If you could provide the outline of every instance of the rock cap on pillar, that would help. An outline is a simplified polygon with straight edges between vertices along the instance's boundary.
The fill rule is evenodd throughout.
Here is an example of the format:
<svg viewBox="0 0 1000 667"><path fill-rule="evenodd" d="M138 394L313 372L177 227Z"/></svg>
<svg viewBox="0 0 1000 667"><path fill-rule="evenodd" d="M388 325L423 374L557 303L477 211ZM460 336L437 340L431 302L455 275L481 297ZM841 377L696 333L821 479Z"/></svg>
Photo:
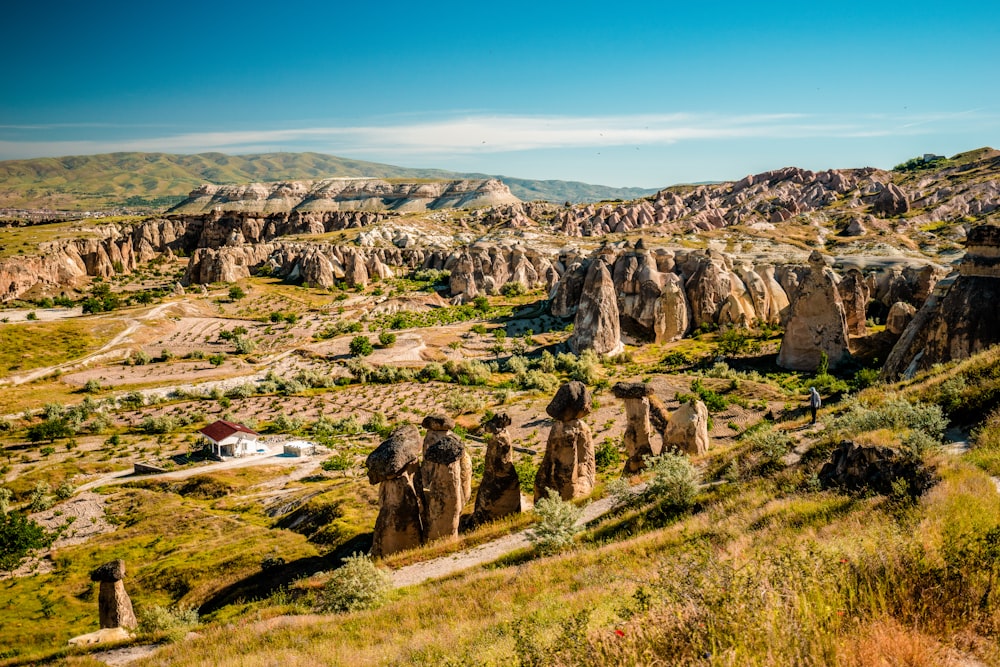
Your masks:
<svg viewBox="0 0 1000 667"><path fill-rule="evenodd" d="M387 439L380 444L367 458L365 463L370 484L377 484L400 474L407 465L419 457L421 450L421 440L418 429L411 424L406 424L394 430Z"/></svg>
<svg viewBox="0 0 1000 667"><path fill-rule="evenodd" d="M562 385L546 408L547 414L555 420L565 422L583 418L590 413L592 405L591 393L588 387L581 382L575 380Z"/></svg>

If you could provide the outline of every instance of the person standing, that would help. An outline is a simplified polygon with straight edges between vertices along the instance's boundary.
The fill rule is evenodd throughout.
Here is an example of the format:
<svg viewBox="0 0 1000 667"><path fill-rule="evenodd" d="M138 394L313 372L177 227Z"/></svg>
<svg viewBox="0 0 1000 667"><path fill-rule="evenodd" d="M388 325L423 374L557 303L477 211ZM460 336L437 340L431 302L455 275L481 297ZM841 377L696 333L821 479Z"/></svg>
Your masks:
<svg viewBox="0 0 1000 667"><path fill-rule="evenodd" d="M815 387L810 387L809 394L809 404L812 418L810 423L815 424L817 420L817 412L822 403L820 395Z"/></svg>

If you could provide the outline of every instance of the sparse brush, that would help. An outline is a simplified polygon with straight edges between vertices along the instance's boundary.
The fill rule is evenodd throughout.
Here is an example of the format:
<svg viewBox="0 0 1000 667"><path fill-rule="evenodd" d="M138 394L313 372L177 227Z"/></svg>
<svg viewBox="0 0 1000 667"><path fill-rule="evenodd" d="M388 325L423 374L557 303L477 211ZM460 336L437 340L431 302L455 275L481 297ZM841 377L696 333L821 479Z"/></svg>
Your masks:
<svg viewBox="0 0 1000 667"><path fill-rule="evenodd" d="M556 553L565 549L572 545L574 535L581 529L575 524L582 510L570 502L562 500L558 493L550 488L546 497L540 499L535 503L534 512L539 517L539 521L528 533L528 539L542 555L546 555Z"/></svg>

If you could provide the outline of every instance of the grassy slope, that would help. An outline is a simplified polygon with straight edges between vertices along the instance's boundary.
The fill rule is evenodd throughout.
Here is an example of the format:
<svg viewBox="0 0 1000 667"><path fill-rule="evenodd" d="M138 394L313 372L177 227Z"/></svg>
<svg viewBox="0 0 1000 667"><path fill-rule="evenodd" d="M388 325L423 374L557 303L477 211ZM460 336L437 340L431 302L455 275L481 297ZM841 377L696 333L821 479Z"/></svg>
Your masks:
<svg viewBox="0 0 1000 667"><path fill-rule="evenodd" d="M424 179L448 179L485 176L481 174L463 174L435 169L414 169L314 153L277 153L235 156L213 153L178 155L159 153L113 153L99 155L0 161L0 206L27 208L51 207L69 210L108 207L113 205L160 206L176 203L196 187L204 183L226 184L269 181L318 179L333 177L366 177ZM541 199L576 201L639 196L653 191L633 188L623 189L574 182L510 179L513 193L524 200Z"/></svg>

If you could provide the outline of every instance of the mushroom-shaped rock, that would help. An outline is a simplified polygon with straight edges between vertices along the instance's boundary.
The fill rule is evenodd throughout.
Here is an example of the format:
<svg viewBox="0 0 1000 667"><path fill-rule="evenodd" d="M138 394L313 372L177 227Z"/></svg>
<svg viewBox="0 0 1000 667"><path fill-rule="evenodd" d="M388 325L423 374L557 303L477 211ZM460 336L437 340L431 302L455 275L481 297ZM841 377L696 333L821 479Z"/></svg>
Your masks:
<svg viewBox="0 0 1000 667"><path fill-rule="evenodd" d="M648 396L652 395L652 391L648 384L640 382L620 382L612 387L613 394L618 398L624 400L626 412L626 428L623 439L628 457L625 468L626 473L636 473L644 468L644 457L660 454L659 446L654 446L651 440L650 407Z"/></svg>
<svg viewBox="0 0 1000 667"><path fill-rule="evenodd" d="M557 391L555 395L546 408L547 414L554 419L562 422L580 419L590 413L592 405L590 390L586 385L579 381L574 380L564 384Z"/></svg>
<svg viewBox="0 0 1000 667"><path fill-rule="evenodd" d="M447 434L427 449L421 469L422 479L425 485L425 536L428 541L443 538L457 536L462 508L466 500L463 485L462 462L466 455L464 444L454 434Z"/></svg>
<svg viewBox="0 0 1000 667"><path fill-rule="evenodd" d="M372 557L381 557L421 545L424 533L422 521L423 501L420 466L418 462L420 447L419 431L413 425L406 425L398 428L370 454L366 462L369 480L373 484L379 484L379 511L373 535Z"/></svg>
<svg viewBox="0 0 1000 667"><path fill-rule="evenodd" d="M671 415L667 426L662 435L664 451L674 448L691 455L703 454L708 451L710 444L708 432L708 410L703 402L697 400L684 403Z"/></svg>
<svg viewBox="0 0 1000 667"><path fill-rule="evenodd" d="M534 498L536 502L547 495L549 489L555 490L563 500L570 500L588 495L593 489L596 479L596 463L591 431L584 421L577 419L568 421L556 421L550 431L543 460L536 475L534 486Z"/></svg>
<svg viewBox="0 0 1000 667"><path fill-rule="evenodd" d="M102 565L91 572L91 581L100 582L99 597L99 619L101 628L134 628L138 625L133 609L131 601L124 587L122 580L125 575L125 564L123 560L115 560Z"/></svg>
<svg viewBox="0 0 1000 667"><path fill-rule="evenodd" d="M511 423L510 417L504 413L498 413L483 426L491 435L488 441L484 465L483 477L477 492L473 520L476 525L522 511L520 487L520 483L512 458L512 442L506 429Z"/></svg>
<svg viewBox="0 0 1000 667"><path fill-rule="evenodd" d="M428 431L424 438L422 448L423 453L426 454L427 449L436 442L444 437L455 425L454 420L446 415L436 414L438 415L429 415L424 418L420 425Z"/></svg>

